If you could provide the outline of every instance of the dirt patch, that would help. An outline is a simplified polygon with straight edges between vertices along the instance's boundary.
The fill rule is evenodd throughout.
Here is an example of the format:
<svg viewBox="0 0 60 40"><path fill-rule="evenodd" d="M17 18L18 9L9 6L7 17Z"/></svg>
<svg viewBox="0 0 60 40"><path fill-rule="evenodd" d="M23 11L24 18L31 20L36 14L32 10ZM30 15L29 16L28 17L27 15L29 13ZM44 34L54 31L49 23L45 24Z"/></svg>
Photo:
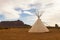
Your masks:
<svg viewBox="0 0 60 40"><path fill-rule="evenodd" d="M0 40L60 40L60 31L56 29L48 29L51 31L47 33L29 33L28 30L30 29L26 28L12 28L10 29L6 29L0 30Z"/></svg>

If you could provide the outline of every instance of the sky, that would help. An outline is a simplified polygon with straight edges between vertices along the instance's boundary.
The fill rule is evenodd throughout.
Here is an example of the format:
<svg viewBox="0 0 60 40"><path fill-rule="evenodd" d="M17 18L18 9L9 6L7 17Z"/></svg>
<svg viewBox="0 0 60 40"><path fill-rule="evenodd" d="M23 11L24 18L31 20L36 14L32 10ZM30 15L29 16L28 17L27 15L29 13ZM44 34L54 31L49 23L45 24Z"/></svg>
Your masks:
<svg viewBox="0 0 60 40"><path fill-rule="evenodd" d="M48 25L48 26L54 26L55 24L58 24L60 26L60 0L0 0L0 23L1 21L16 21L16 20L22 20L25 24L33 25L35 21L37 20L37 18L35 14L35 11L37 9L39 10L39 13L41 13L43 11L43 15L41 16L41 18L40 18L42 22L46 25ZM35 8L37 8L35 9Z"/></svg>

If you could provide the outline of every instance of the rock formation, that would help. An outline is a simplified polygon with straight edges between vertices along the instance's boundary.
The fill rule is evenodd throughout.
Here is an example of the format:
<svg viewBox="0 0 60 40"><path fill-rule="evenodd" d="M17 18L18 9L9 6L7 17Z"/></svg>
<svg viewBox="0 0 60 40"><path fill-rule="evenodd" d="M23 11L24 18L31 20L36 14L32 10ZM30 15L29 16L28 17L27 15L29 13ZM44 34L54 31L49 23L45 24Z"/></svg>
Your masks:
<svg viewBox="0 0 60 40"><path fill-rule="evenodd" d="M0 27L5 28L16 27L26 27L31 26L23 23L25 22L18 20L16 21L4 21L0 22Z"/></svg>

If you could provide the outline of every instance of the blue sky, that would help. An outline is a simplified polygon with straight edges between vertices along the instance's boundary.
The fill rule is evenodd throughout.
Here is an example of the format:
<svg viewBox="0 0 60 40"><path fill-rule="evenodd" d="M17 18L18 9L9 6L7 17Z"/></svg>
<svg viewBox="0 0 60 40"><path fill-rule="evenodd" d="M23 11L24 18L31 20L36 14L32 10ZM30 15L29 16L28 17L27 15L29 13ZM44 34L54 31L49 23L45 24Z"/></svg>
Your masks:
<svg viewBox="0 0 60 40"><path fill-rule="evenodd" d="M32 8L28 10L24 10L20 8L16 8L15 10L19 12L20 10L21 12L19 20L22 20L24 23L31 25L34 23L34 20L31 20L34 19L35 14L34 16L30 14L23 12L26 11L34 14L35 13L35 9ZM31 18L31 17L32 17L33 18ZM32 22L31 23L31 21L32 21ZM29 22L30 23L28 23L28 22Z"/></svg>
<svg viewBox="0 0 60 40"><path fill-rule="evenodd" d="M34 23L37 20L37 17L34 14L35 13L35 8L39 9L40 13L42 13L42 11L44 11L43 15L41 16L41 18L40 18L44 24L47 24L51 26L54 26L57 23L58 25L60 25L60 0L0 0L0 21L16 21L16 20L22 20L25 24L33 25ZM34 5L37 5L37 6L34 6ZM47 5L48 5L48 6ZM51 5L52 5L52 6ZM47 7L46 6L47 6Z"/></svg>
<svg viewBox="0 0 60 40"><path fill-rule="evenodd" d="M4 19L4 15L0 15L0 20L3 20Z"/></svg>

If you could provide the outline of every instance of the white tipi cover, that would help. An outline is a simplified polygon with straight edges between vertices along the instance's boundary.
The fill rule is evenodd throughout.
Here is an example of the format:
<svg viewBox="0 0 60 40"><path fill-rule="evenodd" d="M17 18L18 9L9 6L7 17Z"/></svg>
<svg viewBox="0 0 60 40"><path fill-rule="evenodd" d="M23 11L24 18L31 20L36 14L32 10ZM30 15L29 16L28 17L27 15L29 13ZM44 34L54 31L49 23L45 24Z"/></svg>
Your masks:
<svg viewBox="0 0 60 40"><path fill-rule="evenodd" d="M49 32L49 31L46 26L42 23L41 19L38 19L34 24L30 30L28 31L31 32L42 32L40 33L45 32Z"/></svg>

